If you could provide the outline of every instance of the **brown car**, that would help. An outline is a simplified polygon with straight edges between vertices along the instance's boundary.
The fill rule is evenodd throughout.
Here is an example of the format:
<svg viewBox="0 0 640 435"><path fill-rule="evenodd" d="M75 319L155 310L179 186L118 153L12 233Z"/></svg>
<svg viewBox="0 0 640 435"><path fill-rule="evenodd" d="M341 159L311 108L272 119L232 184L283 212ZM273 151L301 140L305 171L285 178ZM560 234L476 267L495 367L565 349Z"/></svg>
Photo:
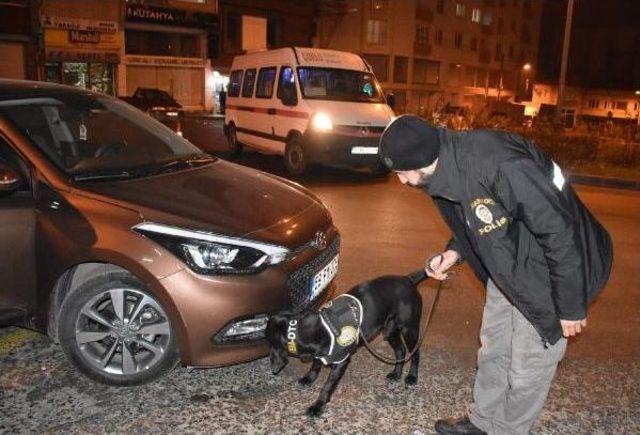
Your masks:
<svg viewBox="0 0 640 435"><path fill-rule="evenodd" d="M140 111L115 98L70 87L32 82L0 80L0 303L0 325L23 325L45 331L60 344L72 362L85 374L97 381L119 385L139 384L156 378L172 369L178 361L187 366L206 367L237 363L266 355L264 331L269 314L285 309L297 311L319 304L331 295L338 263L339 235L325 206L309 191L284 179L211 157Z"/></svg>

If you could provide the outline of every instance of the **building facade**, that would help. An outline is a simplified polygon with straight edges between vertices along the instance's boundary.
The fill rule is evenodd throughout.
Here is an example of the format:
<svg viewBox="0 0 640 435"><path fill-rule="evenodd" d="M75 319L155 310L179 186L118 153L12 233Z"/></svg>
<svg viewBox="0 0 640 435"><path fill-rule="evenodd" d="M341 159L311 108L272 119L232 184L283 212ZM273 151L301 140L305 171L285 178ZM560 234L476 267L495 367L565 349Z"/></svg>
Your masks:
<svg viewBox="0 0 640 435"><path fill-rule="evenodd" d="M0 4L0 78L23 79L37 79L37 41L35 36L38 23L33 21L34 15L33 11L38 5L36 1L22 0L2 0Z"/></svg>
<svg viewBox="0 0 640 435"><path fill-rule="evenodd" d="M314 46L355 52L363 55L372 66L384 88L393 91L396 101L396 110L423 114L449 106L458 107L462 106L474 111L483 107L491 100L518 100L530 93L536 68L541 7L540 2L529 0L359 0L331 1L321 2Z"/></svg>

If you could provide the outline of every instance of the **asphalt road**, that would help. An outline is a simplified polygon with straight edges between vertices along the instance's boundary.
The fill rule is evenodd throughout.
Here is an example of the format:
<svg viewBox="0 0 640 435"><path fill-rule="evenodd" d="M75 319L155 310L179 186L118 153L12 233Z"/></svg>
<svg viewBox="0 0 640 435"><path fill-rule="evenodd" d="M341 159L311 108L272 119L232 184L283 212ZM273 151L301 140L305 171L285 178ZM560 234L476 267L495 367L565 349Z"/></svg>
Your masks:
<svg viewBox="0 0 640 435"><path fill-rule="evenodd" d="M76 373L67 362L60 348L40 334L17 328L0 328L0 433L33 432L177 432L190 431L228 433L372 433L414 434L431 433L436 418L463 414L470 403L484 291L465 265L444 289L423 346L418 386L407 388L400 384L389 385L384 376L390 369L363 350L357 353L324 415L311 421L303 412L316 398L326 375L326 369L314 386L305 388L295 382L307 368L296 360L277 377L270 375L266 359L226 368L191 371L181 367L154 384L132 388L113 388L95 384ZM547 434L640 433L640 229L640 192L577 186L581 198L610 232L614 241L615 260L610 283L590 309L588 330L572 341L560 366L546 406L533 432ZM341 263L338 278L341 292L362 281L384 274L402 274L418 269L429 256L444 246L449 234L430 201L419 191L402 185L393 177L378 180L368 175L330 169L317 169L298 181L318 194L329 208L342 235ZM199 121L187 127L185 136L209 151L225 153L218 121ZM281 158L247 153L239 163L285 176ZM435 283L427 282L420 287L426 307L435 293ZM387 352L386 346L378 340L376 350Z"/></svg>

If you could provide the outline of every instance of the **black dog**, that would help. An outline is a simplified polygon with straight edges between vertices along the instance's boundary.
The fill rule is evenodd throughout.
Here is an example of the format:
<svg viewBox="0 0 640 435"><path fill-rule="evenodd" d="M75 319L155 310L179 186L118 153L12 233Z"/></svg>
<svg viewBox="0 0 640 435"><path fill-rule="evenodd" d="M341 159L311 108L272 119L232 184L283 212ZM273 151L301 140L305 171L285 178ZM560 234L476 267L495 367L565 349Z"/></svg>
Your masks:
<svg viewBox="0 0 640 435"><path fill-rule="evenodd" d="M311 368L298 382L303 385L311 385L317 378L323 363L331 366L331 371L318 399L307 411L308 416L317 416L321 414L350 362L350 354L356 350L358 340L357 331L344 327L339 337L337 330L332 338L324 309L319 312L307 312L296 315L284 312L272 316L268 322L265 334L270 345L270 361L273 374L277 374L288 364L288 355L297 356L304 361L313 360ZM360 334L369 342L382 332L395 353L395 360L404 360L406 353L401 334L410 353L418 343L423 300L415 287L427 277L423 269L408 276L383 276L356 286L346 294L352 297L340 296L332 301L334 303L340 299L358 300L362 309ZM405 378L405 385L413 385L418 381L419 349L412 355L409 373ZM341 344L341 339L352 347L342 349L341 361L336 361L329 356L330 350L334 348L334 340ZM400 380L404 363L395 363L394 369L386 377L391 381Z"/></svg>

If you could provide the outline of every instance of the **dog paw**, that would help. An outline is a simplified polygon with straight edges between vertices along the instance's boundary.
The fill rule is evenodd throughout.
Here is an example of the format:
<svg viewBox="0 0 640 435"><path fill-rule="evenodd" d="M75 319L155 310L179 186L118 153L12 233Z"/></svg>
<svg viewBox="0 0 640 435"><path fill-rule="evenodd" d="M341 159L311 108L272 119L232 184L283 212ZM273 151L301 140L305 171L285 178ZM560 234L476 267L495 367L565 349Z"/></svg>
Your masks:
<svg viewBox="0 0 640 435"><path fill-rule="evenodd" d="M313 384L315 380L315 379L308 377L305 376L305 377L300 378L298 381L299 384L303 386L309 386Z"/></svg>
<svg viewBox="0 0 640 435"><path fill-rule="evenodd" d="M401 375L401 373L391 372L386 375L387 380L388 380L391 382L396 382L400 379Z"/></svg>
<svg viewBox="0 0 640 435"><path fill-rule="evenodd" d="M405 385L410 386L416 385L417 383L417 376L410 374L405 377Z"/></svg>
<svg viewBox="0 0 640 435"><path fill-rule="evenodd" d="M308 408L306 412L307 416L312 417L318 417L322 414L324 410L324 406L321 404L316 403Z"/></svg>

